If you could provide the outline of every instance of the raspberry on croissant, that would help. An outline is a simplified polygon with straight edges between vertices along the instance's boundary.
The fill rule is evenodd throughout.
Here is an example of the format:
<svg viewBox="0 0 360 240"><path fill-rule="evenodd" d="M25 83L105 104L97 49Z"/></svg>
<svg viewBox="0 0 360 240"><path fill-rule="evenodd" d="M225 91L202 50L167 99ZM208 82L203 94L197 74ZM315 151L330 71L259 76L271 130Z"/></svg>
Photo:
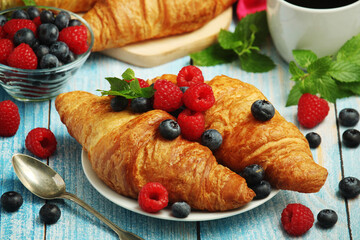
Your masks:
<svg viewBox="0 0 360 240"><path fill-rule="evenodd" d="M112 111L110 104L111 97L101 97L82 91L75 91L68 93L62 94L57 97L55 103L62 122L66 125L69 132L83 147L87 152L92 167L99 177L111 188L121 194L132 198L136 198L142 186L149 182L159 182L168 190L170 202L185 201L194 209L213 211L220 211L238 208L252 200L255 194L247 185L244 179L236 173L217 163L211 151L198 143L185 140L180 136L174 140L167 140L161 137L157 130L161 121L174 118L164 111L156 110L141 114L136 114L126 110L119 112Z"/></svg>
<svg viewBox="0 0 360 240"><path fill-rule="evenodd" d="M307 140L294 124L288 122L276 111L274 116L271 120L264 122L259 121L254 118L251 113L251 105L257 100L263 100L267 98L254 86L226 76L219 76L207 83L212 87L216 101L212 108L205 112L205 129L216 129L222 134L223 142L220 148L216 151L215 156L220 162L234 171L239 172L247 166L253 164L258 164L262 166L266 173L266 177L273 187L281 189L292 190L306 193L319 191L324 184L328 174L326 169L314 162Z"/></svg>

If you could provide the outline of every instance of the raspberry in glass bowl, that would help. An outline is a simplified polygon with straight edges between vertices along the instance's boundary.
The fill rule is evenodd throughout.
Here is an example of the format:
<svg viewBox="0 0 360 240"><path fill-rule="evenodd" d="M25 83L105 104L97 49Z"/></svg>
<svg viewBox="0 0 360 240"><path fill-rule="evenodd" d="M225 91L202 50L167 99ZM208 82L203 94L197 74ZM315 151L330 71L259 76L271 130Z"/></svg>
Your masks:
<svg viewBox="0 0 360 240"><path fill-rule="evenodd" d="M71 78L84 63L90 55L94 40L93 32L90 26L83 18L69 11L53 7L33 6L27 6L8 9L0 12L0 84L9 95L18 100L23 101L42 101L50 99L57 96L62 90Z"/></svg>

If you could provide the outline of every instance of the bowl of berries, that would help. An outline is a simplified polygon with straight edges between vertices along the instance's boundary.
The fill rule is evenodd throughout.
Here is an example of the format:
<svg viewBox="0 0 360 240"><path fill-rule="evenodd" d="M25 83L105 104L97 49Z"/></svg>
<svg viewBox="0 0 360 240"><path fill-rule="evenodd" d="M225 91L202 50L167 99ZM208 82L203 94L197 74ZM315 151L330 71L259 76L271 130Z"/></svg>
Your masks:
<svg viewBox="0 0 360 240"><path fill-rule="evenodd" d="M53 7L31 6L8 9L0 12L0 84L9 95L18 100L23 101L42 101L50 99L58 95L69 80L84 63L90 55L94 40L92 29L84 19L77 15L69 11Z"/></svg>

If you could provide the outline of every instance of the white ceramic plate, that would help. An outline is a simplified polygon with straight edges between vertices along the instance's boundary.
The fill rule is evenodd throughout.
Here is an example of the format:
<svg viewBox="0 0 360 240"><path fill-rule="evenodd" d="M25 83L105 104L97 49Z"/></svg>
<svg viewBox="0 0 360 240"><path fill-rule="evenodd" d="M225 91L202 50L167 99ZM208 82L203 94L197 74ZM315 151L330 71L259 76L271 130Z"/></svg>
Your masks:
<svg viewBox="0 0 360 240"><path fill-rule="evenodd" d="M160 219L178 221L203 221L220 219L240 214L248 211L263 204L268 201L276 195L280 190L273 190L267 198L259 200L254 200L242 207L237 209L223 212L192 211L187 218L176 218L171 215L171 211L170 207L163 209L157 213L148 213L144 211L139 207L138 202L134 199L129 198L121 195L117 193L108 187L105 183L101 181L93 170L88 158L86 151L82 150L82 166L86 176L89 181L94 188L107 199L120 206L131 211L144 215Z"/></svg>

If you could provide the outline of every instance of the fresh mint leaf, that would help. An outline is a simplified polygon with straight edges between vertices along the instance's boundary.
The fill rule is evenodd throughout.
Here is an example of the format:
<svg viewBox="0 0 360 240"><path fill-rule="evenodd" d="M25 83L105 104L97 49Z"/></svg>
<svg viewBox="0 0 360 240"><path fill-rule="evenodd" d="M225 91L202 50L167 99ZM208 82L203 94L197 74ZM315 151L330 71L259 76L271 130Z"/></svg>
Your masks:
<svg viewBox="0 0 360 240"><path fill-rule="evenodd" d="M110 83L110 87L111 91L124 91L130 89L130 87L128 83L127 82L115 77L106 77L105 79Z"/></svg>
<svg viewBox="0 0 360 240"><path fill-rule="evenodd" d="M336 55L336 59L339 61L343 61L350 62L360 65L360 34L357 35L353 37L344 44L340 49Z"/></svg>
<svg viewBox="0 0 360 240"><path fill-rule="evenodd" d="M243 46L243 42L237 38L235 34L229 31L221 29L218 37L218 41L220 45L223 49L232 49L237 48Z"/></svg>
<svg viewBox="0 0 360 240"><path fill-rule="evenodd" d="M258 73L265 72L272 70L275 66L275 65L271 59L267 56L260 53L254 51L254 52L249 53L245 53L239 56L241 68L246 71Z"/></svg>
<svg viewBox="0 0 360 240"><path fill-rule="evenodd" d="M33 0L22 0L25 6L36 6L36 2Z"/></svg>
<svg viewBox="0 0 360 240"><path fill-rule="evenodd" d="M246 15L238 24L235 29L234 33L238 38L240 40L244 42L249 40L254 32L255 30L255 38L254 45L256 46L260 46L266 39L269 34L269 30L268 28L266 16L266 12L264 11L260 11L255 13Z"/></svg>
<svg viewBox="0 0 360 240"><path fill-rule="evenodd" d="M123 79L126 80L130 80L135 79L135 75L134 71L130 68L128 68L122 75Z"/></svg>
<svg viewBox="0 0 360 240"><path fill-rule="evenodd" d="M141 91L142 97L147 98L151 98L154 94L156 90L152 87L147 87L145 88L141 88Z"/></svg>
<svg viewBox="0 0 360 240"><path fill-rule="evenodd" d="M344 92L348 92L349 95L347 96L355 95L353 94L358 95L360 95L360 83L358 82L353 82L349 83L343 83L338 87L341 88Z"/></svg>
<svg viewBox="0 0 360 240"><path fill-rule="evenodd" d="M341 82L360 82L360 65L351 62L347 62L342 60L343 61L337 61L333 63L329 71L329 73L332 77Z"/></svg>
<svg viewBox="0 0 360 240"><path fill-rule="evenodd" d="M310 50L293 50L292 52L295 60L299 65L300 67L305 68L309 67L311 64L317 60L317 55L313 52Z"/></svg>
<svg viewBox="0 0 360 240"><path fill-rule="evenodd" d="M237 59L237 55L234 51L230 50L226 50L224 49L217 43L207 48L202 51L196 53L190 54L190 56L193 61L194 65L203 66L212 66L220 64L227 63L231 62Z"/></svg>
<svg viewBox="0 0 360 240"><path fill-rule="evenodd" d="M286 104L286 108L288 106L297 105L300 98L303 93L301 87L300 88L301 82L300 84L299 82L295 84L290 91Z"/></svg>
<svg viewBox="0 0 360 240"><path fill-rule="evenodd" d="M319 78L324 75L328 73L330 69L332 64L332 60L331 57L327 56L320 58L313 62L308 66L307 70L310 76L310 78L314 79Z"/></svg>
<svg viewBox="0 0 360 240"><path fill-rule="evenodd" d="M135 80L130 81L130 88L133 92L137 94L141 94L141 89L138 79L133 79Z"/></svg>
<svg viewBox="0 0 360 240"><path fill-rule="evenodd" d="M305 76L305 72L298 67L294 61L291 61L289 64L289 71L291 75L292 75L291 80L296 81L300 81L301 79L301 78Z"/></svg>

